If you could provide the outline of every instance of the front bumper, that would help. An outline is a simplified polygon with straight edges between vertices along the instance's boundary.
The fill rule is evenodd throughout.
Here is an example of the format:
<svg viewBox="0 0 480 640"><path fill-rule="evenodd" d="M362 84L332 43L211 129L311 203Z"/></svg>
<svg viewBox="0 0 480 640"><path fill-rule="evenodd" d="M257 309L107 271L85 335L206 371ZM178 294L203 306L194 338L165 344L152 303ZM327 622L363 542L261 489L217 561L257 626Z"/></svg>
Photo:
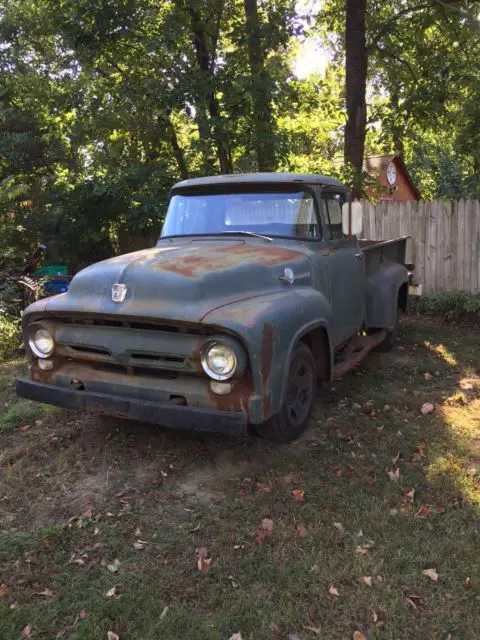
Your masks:
<svg viewBox="0 0 480 640"><path fill-rule="evenodd" d="M27 378L17 378L16 383L16 395L35 401L64 407L72 409L89 410L99 413L126 418L177 429L192 430L223 433L231 435L243 436L247 434L248 419L245 413L237 411L223 411L215 409L194 408L187 406L177 405L170 402L156 402L112 395L105 393L91 392L60 387L55 385L38 382Z"/></svg>

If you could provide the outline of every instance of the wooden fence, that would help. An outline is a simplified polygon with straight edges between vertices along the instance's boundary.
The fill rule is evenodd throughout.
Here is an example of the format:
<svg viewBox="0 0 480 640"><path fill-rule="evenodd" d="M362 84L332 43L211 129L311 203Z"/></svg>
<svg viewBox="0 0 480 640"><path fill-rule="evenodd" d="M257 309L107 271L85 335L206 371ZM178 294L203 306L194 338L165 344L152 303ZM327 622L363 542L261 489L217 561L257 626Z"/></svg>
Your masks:
<svg viewBox="0 0 480 640"><path fill-rule="evenodd" d="M416 280L423 285L423 293L433 293L445 291L467 290L476 293L480 292L480 201L461 200L456 202L446 201L428 201L372 204L363 201L363 237L370 239L391 239L401 236L410 235L411 239L407 244L407 261L415 264Z"/></svg>

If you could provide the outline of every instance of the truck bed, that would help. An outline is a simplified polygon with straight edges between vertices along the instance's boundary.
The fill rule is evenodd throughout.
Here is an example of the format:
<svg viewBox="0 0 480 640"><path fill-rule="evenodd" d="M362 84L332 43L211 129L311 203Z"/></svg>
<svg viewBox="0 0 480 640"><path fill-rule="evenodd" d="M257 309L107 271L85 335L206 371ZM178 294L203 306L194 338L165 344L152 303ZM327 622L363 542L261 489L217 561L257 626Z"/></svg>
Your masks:
<svg viewBox="0 0 480 640"><path fill-rule="evenodd" d="M401 264L405 264L406 252L406 244L410 236L405 236L397 239L382 241L363 239L358 240L358 244L360 248L365 255L365 264L367 277L379 268L380 264L385 261L394 262Z"/></svg>

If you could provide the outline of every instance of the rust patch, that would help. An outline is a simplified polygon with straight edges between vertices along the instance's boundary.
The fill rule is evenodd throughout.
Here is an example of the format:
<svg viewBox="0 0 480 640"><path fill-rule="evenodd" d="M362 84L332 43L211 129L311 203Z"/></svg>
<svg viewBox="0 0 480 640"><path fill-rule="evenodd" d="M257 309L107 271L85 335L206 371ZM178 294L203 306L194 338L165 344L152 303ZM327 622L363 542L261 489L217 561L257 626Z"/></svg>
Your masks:
<svg viewBox="0 0 480 640"><path fill-rule="evenodd" d="M246 375L246 377L236 380L231 381L233 387L231 393L223 396L213 393L209 386L209 399L217 409L229 411L242 411L248 414L249 406L249 399L252 394L252 382L250 377Z"/></svg>
<svg viewBox="0 0 480 640"><path fill-rule="evenodd" d="M269 389L269 379L271 368L276 331L276 328L266 322L263 329L262 343L260 356L261 358L260 367L261 371L263 395L262 404L262 416L265 420L271 415L271 395Z"/></svg>
<svg viewBox="0 0 480 640"><path fill-rule="evenodd" d="M299 252L279 247L259 247L246 244L207 246L205 251L196 251L187 255L169 256L158 261L157 268L189 278L193 278L202 273L227 269L244 264L253 264L265 266L273 266L291 262L302 256Z"/></svg>

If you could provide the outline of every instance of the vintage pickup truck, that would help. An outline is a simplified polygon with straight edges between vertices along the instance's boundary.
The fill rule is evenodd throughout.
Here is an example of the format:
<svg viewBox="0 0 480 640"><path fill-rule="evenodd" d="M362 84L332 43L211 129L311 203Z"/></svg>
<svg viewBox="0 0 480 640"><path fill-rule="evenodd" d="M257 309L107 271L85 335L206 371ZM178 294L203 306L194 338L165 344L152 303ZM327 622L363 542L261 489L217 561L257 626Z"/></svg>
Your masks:
<svg viewBox="0 0 480 640"><path fill-rule="evenodd" d="M31 377L17 379L17 394L32 400L144 421L170 427L240 434L254 433L275 441L292 441L307 428L319 384L341 377L374 348L389 350L396 337L399 309L406 309L408 293L408 271L404 263L407 238L383 242L356 239L361 233L361 209L358 203L347 203L347 189L336 180L316 175L261 173L198 178L180 182L173 187L163 229L156 247L109 259L82 270L72 280L69 292L35 302L24 312L23 327L26 348L31 362Z"/></svg>

